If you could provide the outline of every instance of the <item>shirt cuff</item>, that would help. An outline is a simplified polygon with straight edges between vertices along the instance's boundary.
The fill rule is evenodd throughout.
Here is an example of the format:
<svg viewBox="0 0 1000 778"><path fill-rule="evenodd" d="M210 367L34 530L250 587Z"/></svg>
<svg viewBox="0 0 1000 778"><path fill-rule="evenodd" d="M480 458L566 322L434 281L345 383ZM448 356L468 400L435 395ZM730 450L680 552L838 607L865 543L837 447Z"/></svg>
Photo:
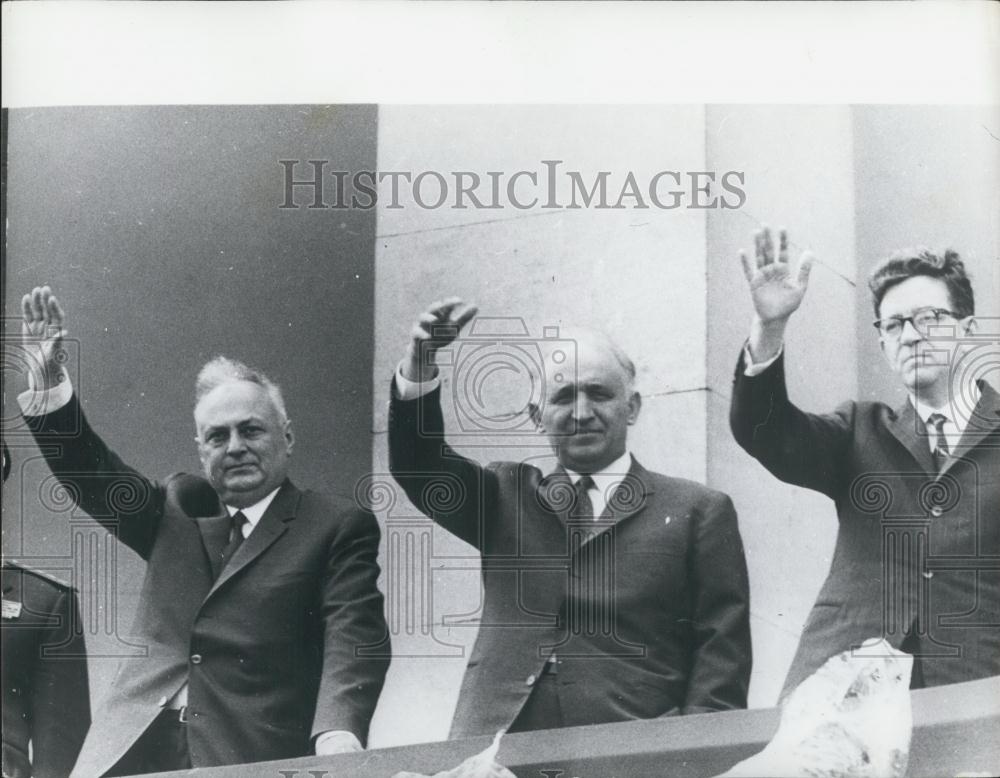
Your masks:
<svg viewBox="0 0 1000 778"><path fill-rule="evenodd" d="M29 373L29 382L33 385L27 390L19 394L17 399L23 415L27 417L43 416L55 412L68 404L72 398L73 390L69 375L65 368L61 368L60 381L52 388L45 390L36 389Z"/></svg>
<svg viewBox="0 0 1000 778"><path fill-rule="evenodd" d="M317 755L355 752L365 750L357 737L351 731L331 730L322 733L316 737L314 750Z"/></svg>
<svg viewBox="0 0 1000 778"><path fill-rule="evenodd" d="M749 347L749 341L744 346L743 350L745 367L744 375L747 377L753 377L761 374L775 362L783 354L783 345L773 357L763 362L754 362Z"/></svg>
<svg viewBox="0 0 1000 778"><path fill-rule="evenodd" d="M428 381L422 382L414 382L402 376L401 365L397 369L395 375L395 394L396 398L404 401L415 400L433 391L439 387L440 383L440 378L436 377Z"/></svg>

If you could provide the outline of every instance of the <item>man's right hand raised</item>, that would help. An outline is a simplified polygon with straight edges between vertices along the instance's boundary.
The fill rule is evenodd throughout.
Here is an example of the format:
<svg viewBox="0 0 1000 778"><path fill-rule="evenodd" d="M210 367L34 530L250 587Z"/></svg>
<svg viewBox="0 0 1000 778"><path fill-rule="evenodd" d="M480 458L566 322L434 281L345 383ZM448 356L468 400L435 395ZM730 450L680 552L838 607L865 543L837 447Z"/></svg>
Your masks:
<svg viewBox="0 0 1000 778"><path fill-rule="evenodd" d="M63 327L65 317L59 302L48 286L36 287L22 298L22 346L24 350L30 378L34 389L42 391L54 388L62 379L62 342L66 333Z"/></svg>
<svg viewBox="0 0 1000 778"><path fill-rule="evenodd" d="M438 350L449 345L457 338L460 331L478 312L476 306L464 303L460 298L453 297L432 304L418 319L411 331L411 338L406 355L400 367L402 375L407 380L420 383L432 380L437 374L435 359Z"/></svg>
<svg viewBox="0 0 1000 778"><path fill-rule="evenodd" d="M781 348L785 326L790 316L799 308L806 291L813 260L811 252L803 252L794 269L789 262L787 233L783 228L779 232L779 241L777 255L770 228L765 227L754 233L755 249L755 263L751 264L746 252L740 250L740 258L750 290L756 314L752 323L749 342L750 350L755 362L765 362L777 355Z"/></svg>

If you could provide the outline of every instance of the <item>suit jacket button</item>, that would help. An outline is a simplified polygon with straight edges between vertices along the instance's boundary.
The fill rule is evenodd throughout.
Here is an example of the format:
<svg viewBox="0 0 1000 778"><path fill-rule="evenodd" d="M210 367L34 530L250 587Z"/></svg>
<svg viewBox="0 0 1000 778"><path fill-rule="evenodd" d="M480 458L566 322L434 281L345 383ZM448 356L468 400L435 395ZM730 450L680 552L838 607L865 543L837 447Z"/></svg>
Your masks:
<svg viewBox="0 0 1000 778"><path fill-rule="evenodd" d="M932 516L937 518L943 515L943 510L940 506L936 505L931 508L930 512Z"/></svg>
<svg viewBox="0 0 1000 778"><path fill-rule="evenodd" d="M528 686L533 686L536 680L536 675L532 674L527 677L525 684Z"/></svg>
<svg viewBox="0 0 1000 778"><path fill-rule="evenodd" d="M196 665L202 663L202 656L199 654L193 654L190 658L191 663Z"/></svg>

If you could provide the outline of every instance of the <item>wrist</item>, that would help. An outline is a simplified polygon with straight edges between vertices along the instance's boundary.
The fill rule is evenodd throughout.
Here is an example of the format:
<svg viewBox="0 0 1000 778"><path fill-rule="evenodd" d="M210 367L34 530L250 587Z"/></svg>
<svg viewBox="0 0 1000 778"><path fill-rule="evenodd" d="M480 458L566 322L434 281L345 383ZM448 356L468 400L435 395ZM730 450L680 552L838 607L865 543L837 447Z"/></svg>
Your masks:
<svg viewBox="0 0 1000 778"><path fill-rule="evenodd" d="M755 315L751 325L748 343L750 354L755 363L767 362L779 353L784 341L784 334L788 317L766 321Z"/></svg>
<svg viewBox="0 0 1000 778"><path fill-rule="evenodd" d="M792 314L769 319L765 319L755 312L751 327L759 331L763 334L783 334L783 333Z"/></svg>
<svg viewBox="0 0 1000 778"><path fill-rule="evenodd" d="M417 383L422 383L434 379L439 372L434 362L434 352L427 350L421 352L411 345L407 352L406 356L400 366L400 372L405 379Z"/></svg>
<svg viewBox="0 0 1000 778"><path fill-rule="evenodd" d="M63 368L58 365L54 366L46 365L44 367L32 369L27 373L28 390L42 392L49 391L60 385L65 379L65 374Z"/></svg>

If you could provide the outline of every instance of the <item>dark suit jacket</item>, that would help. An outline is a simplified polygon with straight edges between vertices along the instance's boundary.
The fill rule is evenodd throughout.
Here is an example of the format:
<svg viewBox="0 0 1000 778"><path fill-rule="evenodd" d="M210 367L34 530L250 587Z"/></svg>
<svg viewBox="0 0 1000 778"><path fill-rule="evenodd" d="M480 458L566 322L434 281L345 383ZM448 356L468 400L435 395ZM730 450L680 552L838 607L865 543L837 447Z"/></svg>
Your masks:
<svg viewBox="0 0 1000 778"><path fill-rule="evenodd" d="M447 530L480 550L485 603L478 638L467 666L452 727L452 737L492 733L511 724L526 701L550 653L560 658L557 680L566 725L578 725L745 707L751 660L747 573L735 511L728 497L696 483L651 473L634 461L627 478L610 499L604 521L577 522L569 516L567 476L544 479L537 468L525 463L501 462L484 467L459 456L444 443L438 390L412 402L393 400L390 409L390 469L417 508Z"/></svg>
<svg viewBox="0 0 1000 778"><path fill-rule="evenodd" d="M66 778L72 769L90 723L90 711L87 664L76 592L70 587L45 575L6 561L2 569L2 594L4 609L2 624L3 727L2 748L3 775L13 778ZM29 741L33 752L32 763L28 758Z"/></svg>
<svg viewBox="0 0 1000 778"><path fill-rule="evenodd" d="M216 581L212 566L227 541L230 521L209 483L199 476L177 475L158 485L127 467L89 428L74 398L69 405L46 416L28 419L54 473L75 495L81 507L148 562L133 634L148 654L123 661L108 698L98 713L73 774L85 778L101 775L114 765L187 679L188 683L188 740L192 765L197 767L290 758L311 753L311 737L326 730L350 730L364 742L389 662L384 650L367 659L357 651L367 645L387 645L382 596L376 588L379 530L374 517L348 501L299 490L286 480L258 524ZM81 417L81 432L70 435L76 415Z"/></svg>
<svg viewBox="0 0 1000 778"><path fill-rule="evenodd" d="M780 480L822 492L835 501L840 525L831 569L807 621L785 685L786 694L831 657L877 635L915 655L914 686L930 686L1000 674L1000 395L986 383L981 383L981 398L951 463L937 475L924 426L909 401L896 411L883 404L848 402L829 415L806 414L788 401L782 357L758 377L745 377L742 355L736 370L730 424L737 442Z"/></svg>

